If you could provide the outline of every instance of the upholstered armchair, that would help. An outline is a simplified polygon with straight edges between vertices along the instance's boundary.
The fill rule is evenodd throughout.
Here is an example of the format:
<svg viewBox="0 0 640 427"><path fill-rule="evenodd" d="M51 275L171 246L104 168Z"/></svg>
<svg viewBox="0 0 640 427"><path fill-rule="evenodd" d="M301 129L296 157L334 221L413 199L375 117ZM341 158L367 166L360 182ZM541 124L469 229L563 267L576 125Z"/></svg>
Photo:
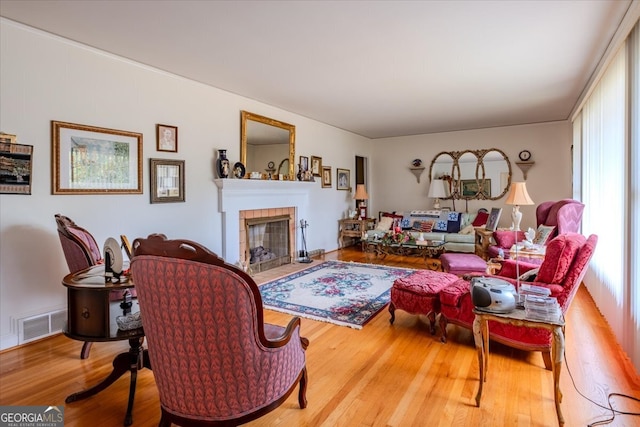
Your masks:
<svg viewBox="0 0 640 427"><path fill-rule="evenodd" d="M74 221L67 217L56 213L55 218L58 234L70 274L81 270L104 262L100 248L92 235L85 229L77 225ZM81 350L80 358L84 359L88 358L93 342L85 341Z"/></svg>
<svg viewBox="0 0 640 427"><path fill-rule="evenodd" d="M592 234L588 239L578 233L566 233L558 236L548 243L545 258L541 265L537 265L518 262L518 270L514 260L506 260L498 275L489 277L497 277L518 285L516 270L521 274L536 268L540 268L531 284L548 288L552 297L556 297L563 313L565 314L583 279L596 246L597 236ZM551 369L551 336L549 331L491 322L489 329L491 339L509 346L524 350L542 352L546 369ZM441 311L440 324L442 331L442 341L446 342L447 337L446 330L448 322L470 329L475 316L472 311L474 307L469 292L470 284L468 280L461 279L440 292Z"/></svg>
<svg viewBox="0 0 640 427"><path fill-rule="evenodd" d="M309 340L300 336L300 318L295 317L284 327L264 323L262 301L258 287L250 276L195 242L184 240L167 240L164 236L152 235L145 239L140 238L133 241L132 275L138 294L138 300L151 364L159 393L162 414L159 426L168 426L172 423L185 426L239 425L259 417L281 405L299 384L298 403L305 409L307 376L305 351Z"/></svg>
<svg viewBox="0 0 640 427"><path fill-rule="evenodd" d="M537 238L541 232L546 232L543 243L550 241L559 234L572 233L579 233L580 231L584 205L579 201L571 199L565 199L558 201L549 201L539 204L536 209L536 222L538 229ZM520 242L525 239L524 232L520 232L516 235L513 231L505 230L499 230L494 233L493 238L496 244L490 245L487 252L489 257L493 258L497 257L501 248L504 253L506 259L510 257L510 249L516 242Z"/></svg>

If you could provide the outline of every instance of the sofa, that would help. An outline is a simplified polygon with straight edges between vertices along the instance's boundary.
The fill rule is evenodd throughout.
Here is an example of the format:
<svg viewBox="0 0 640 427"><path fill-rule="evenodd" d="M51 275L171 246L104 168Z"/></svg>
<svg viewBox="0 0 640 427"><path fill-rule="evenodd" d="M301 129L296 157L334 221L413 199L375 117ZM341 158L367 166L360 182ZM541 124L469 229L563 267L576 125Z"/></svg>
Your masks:
<svg viewBox="0 0 640 427"><path fill-rule="evenodd" d="M399 230L410 233L416 239L445 241L444 250L448 252L475 253L475 227L485 226L488 215L486 209L481 209L475 213L467 213L445 210L415 210L407 212L380 212L376 228L367 234L380 237L386 233L395 230Z"/></svg>

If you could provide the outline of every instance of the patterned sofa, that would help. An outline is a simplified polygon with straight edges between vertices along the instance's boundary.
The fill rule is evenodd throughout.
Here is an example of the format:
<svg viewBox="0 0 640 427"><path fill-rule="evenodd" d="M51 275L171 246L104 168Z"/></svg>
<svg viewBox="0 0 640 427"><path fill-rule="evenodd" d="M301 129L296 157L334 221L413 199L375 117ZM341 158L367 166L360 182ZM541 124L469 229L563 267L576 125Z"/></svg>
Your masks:
<svg viewBox="0 0 640 427"><path fill-rule="evenodd" d="M380 212L378 224L375 230L369 232L370 235L382 236L387 231L398 228L410 233L416 240L421 234L423 239L445 241L445 252L475 253L475 226L483 226L489 216L484 208L475 213L466 213L443 210L415 210L404 213L400 212Z"/></svg>

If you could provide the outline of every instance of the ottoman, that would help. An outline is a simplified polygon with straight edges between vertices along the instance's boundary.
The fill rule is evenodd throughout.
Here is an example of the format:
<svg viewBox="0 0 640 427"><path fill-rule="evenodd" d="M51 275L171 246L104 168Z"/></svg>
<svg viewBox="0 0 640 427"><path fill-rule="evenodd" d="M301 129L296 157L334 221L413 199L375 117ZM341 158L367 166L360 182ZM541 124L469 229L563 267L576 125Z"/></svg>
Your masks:
<svg viewBox="0 0 640 427"><path fill-rule="evenodd" d="M440 256L440 259L443 271L460 276L470 273L485 273L487 268L487 262L475 254L461 253L445 253Z"/></svg>
<svg viewBox="0 0 640 427"><path fill-rule="evenodd" d="M430 330L432 335L435 334L435 322L436 314L440 312L440 307L438 295L441 291L451 284L459 280L459 277L453 274L428 270L420 270L404 278L398 279L393 283L390 293L390 298L389 311L391 315L390 323L393 324L395 317L395 310L400 309L412 314L420 314L427 315L430 322Z"/></svg>

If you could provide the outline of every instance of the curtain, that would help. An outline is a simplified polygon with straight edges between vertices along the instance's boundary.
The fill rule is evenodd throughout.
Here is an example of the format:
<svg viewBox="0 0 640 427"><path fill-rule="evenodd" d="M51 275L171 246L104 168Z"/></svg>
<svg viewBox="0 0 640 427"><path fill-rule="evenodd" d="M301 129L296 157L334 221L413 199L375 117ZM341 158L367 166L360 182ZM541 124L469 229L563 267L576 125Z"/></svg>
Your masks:
<svg viewBox="0 0 640 427"><path fill-rule="evenodd" d="M599 239L597 248L584 281L598 307L607 320L616 336L638 370L640 370L640 262L640 150L639 119L640 115L639 76L640 43L638 23L615 56L574 119L574 169L574 195L578 194L585 205L582 227L583 235L597 234Z"/></svg>

